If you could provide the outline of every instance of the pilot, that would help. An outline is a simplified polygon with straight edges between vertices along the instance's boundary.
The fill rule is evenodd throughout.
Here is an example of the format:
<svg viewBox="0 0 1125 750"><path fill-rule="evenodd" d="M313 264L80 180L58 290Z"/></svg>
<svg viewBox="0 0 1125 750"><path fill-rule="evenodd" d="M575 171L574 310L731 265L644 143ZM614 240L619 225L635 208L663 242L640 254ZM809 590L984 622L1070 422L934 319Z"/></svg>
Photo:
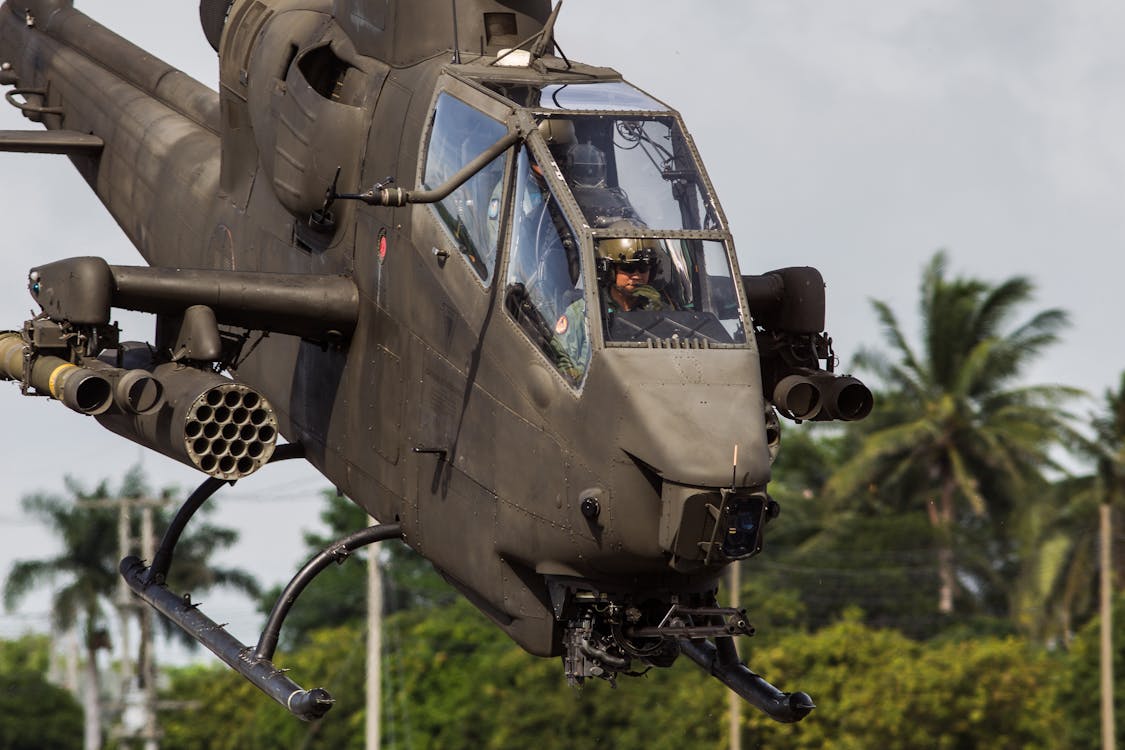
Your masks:
<svg viewBox="0 0 1125 750"><path fill-rule="evenodd" d="M607 174L607 160L602 151L591 143L575 143L568 148L566 156L566 176L575 198L591 226L597 228L604 228L622 220L639 222L640 218L621 188L610 186Z"/></svg>
<svg viewBox="0 0 1125 750"><path fill-rule="evenodd" d="M606 160L604 155L597 147L587 143L575 143L568 149L566 158L567 172L573 187L582 188L604 188L606 184Z"/></svg>
<svg viewBox="0 0 1125 750"><path fill-rule="evenodd" d="M674 310L678 308L670 297L650 283L660 272L660 259L662 250L658 241L650 239L614 238L600 240L596 245L598 282L605 292L603 299L605 312L609 315L621 312ZM578 298L569 305L554 325L554 337L550 344L559 368L577 383L588 366L590 356L589 339L586 333L586 310L584 298ZM634 230L638 228L636 222L618 221L611 228L621 230Z"/></svg>
<svg viewBox="0 0 1125 750"><path fill-rule="evenodd" d="M617 238L600 240L597 244L597 264L599 283L608 289L608 298L605 303L608 312L643 310L656 311L675 308L669 297L650 284L651 279L660 272L660 247L658 242L650 239ZM635 228L634 223L622 221L611 226L616 229Z"/></svg>

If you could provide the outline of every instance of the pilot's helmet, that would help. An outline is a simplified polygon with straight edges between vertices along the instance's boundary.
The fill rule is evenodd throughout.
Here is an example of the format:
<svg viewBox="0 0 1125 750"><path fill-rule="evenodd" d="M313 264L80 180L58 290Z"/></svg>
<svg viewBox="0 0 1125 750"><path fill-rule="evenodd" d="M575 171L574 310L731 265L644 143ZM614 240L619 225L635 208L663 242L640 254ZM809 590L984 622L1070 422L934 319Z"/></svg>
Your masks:
<svg viewBox="0 0 1125 750"><path fill-rule="evenodd" d="M655 240L632 238L601 239L597 245L598 256L618 266L631 267L642 262L651 268L658 260L658 244Z"/></svg>
<svg viewBox="0 0 1125 750"><path fill-rule="evenodd" d="M638 267L644 267L654 276L660 273L660 241L650 238L608 238L599 240L596 244L596 249L599 270L607 273L616 268L627 270ZM632 230L641 229L635 223L628 221L619 221L609 226L611 230Z"/></svg>
<svg viewBox="0 0 1125 750"><path fill-rule="evenodd" d="M604 154L596 147L590 144L579 143L570 147L567 153L567 172L569 178L575 186L584 188L601 187L606 184L606 160Z"/></svg>
<svg viewBox="0 0 1125 750"><path fill-rule="evenodd" d="M549 146L569 146L576 140L574 126L572 120L557 118L545 118L538 123L538 130Z"/></svg>

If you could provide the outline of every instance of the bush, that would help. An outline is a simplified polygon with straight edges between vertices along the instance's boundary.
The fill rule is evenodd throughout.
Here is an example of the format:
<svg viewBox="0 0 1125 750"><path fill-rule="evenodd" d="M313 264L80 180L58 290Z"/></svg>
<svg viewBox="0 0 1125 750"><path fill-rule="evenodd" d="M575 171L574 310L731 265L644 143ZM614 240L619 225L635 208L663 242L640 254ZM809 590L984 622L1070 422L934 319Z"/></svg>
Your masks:
<svg viewBox="0 0 1125 750"><path fill-rule="evenodd" d="M70 694L61 688L50 684L43 675L32 671L0 672L0 748L7 750L41 750L46 747L55 750L80 750L83 742L83 718L82 709Z"/></svg>
<svg viewBox="0 0 1125 750"><path fill-rule="evenodd" d="M820 707L799 725L780 725L757 713L747 714L748 747L774 750L883 748L887 750L920 748L1059 748L1063 730L1060 712L1055 707L1050 677L1057 666L1052 658L1015 638L992 638L930 645L913 641L895 631L870 629L852 617L809 636L793 636L753 656L752 666L784 689L808 691Z"/></svg>

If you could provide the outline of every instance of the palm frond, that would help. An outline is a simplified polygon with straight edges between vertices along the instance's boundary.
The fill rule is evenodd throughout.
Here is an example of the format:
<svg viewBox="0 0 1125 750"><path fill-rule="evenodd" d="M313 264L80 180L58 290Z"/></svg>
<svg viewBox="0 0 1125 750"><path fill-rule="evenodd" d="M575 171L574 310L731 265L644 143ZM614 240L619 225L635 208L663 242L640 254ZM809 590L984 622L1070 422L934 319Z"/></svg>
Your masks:
<svg viewBox="0 0 1125 750"><path fill-rule="evenodd" d="M885 468L889 465L898 465L905 457L912 460L919 445L925 445L932 441L937 430L933 422L921 417L909 423L892 426L867 437L858 453L840 467L826 483L825 494L830 498L838 500L851 496L871 483L874 476L885 475Z"/></svg>
<svg viewBox="0 0 1125 750"><path fill-rule="evenodd" d="M1026 276L1012 277L986 289L980 301L974 317L974 327L971 333L976 340L1000 336L1008 320L1018 307L1030 301L1035 286Z"/></svg>
<svg viewBox="0 0 1125 750"><path fill-rule="evenodd" d="M50 583L61 573L62 565L59 558L44 560L19 560L13 563L5 580L3 600L6 609L10 610L17 606L30 591L46 583Z"/></svg>
<svg viewBox="0 0 1125 750"><path fill-rule="evenodd" d="M903 334L897 319L890 307L884 302L877 300L871 300L872 305L881 324L884 337L898 353L902 361L902 367L912 372L916 376L922 372L918 359Z"/></svg>
<svg viewBox="0 0 1125 750"><path fill-rule="evenodd" d="M952 472L953 478L960 493L965 497L974 513L979 516L985 516L988 511L988 503L980 494L977 488L977 480L966 471L965 462L960 452L954 447L950 446L946 452Z"/></svg>

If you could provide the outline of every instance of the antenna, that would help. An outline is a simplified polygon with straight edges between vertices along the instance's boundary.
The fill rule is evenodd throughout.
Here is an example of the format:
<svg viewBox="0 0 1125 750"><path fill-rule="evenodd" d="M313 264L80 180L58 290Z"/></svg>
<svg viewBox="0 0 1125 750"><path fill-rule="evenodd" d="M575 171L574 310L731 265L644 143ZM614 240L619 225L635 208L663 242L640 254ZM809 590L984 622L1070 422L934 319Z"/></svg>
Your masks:
<svg viewBox="0 0 1125 750"><path fill-rule="evenodd" d="M734 491L736 487L737 483L738 452L738 446L737 442L734 446L732 465L732 479L731 490Z"/></svg>
<svg viewBox="0 0 1125 750"><path fill-rule="evenodd" d="M451 0L452 8L453 32L453 57L452 62L455 64L461 64L461 58L459 46L459 35L457 11L457 0Z"/></svg>
<svg viewBox="0 0 1125 750"><path fill-rule="evenodd" d="M562 4L562 0L559 0L545 24L534 46L529 50L532 59L540 59L554 43L554 29Z"/></svg>
<svg viewBox="0 0 1125 750"><path fill-rule="evenodd" d="M529 58L533 61L540 59L545 53L549 46L559 47L554 41L554 28L563 0L559 0L543 27L532 35L515 46L509 49L490 62L487 66L495 66L508 56L534 42L533 46L528 49ZM567 59L567 67L571 67Z"/></svg>

